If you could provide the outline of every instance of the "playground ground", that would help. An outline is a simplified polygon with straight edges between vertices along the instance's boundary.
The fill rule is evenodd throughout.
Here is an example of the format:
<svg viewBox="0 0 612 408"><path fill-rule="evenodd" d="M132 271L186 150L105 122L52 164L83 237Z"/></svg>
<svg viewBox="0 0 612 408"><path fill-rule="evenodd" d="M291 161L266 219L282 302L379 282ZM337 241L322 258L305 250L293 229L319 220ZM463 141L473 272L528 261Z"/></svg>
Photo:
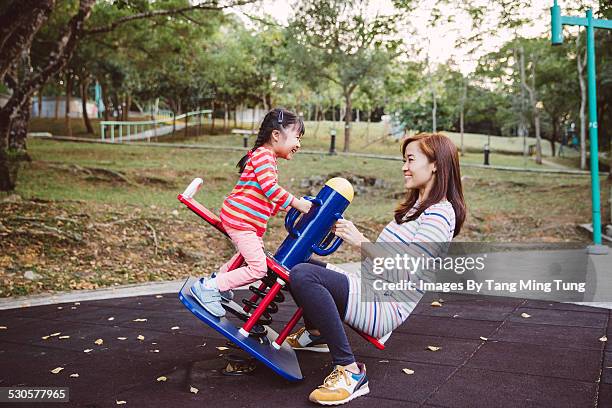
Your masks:
<svg viewBox="0 0 612 408"><path fill-rule="evenodd" d="M224 355L243 353L227 347L225 339L203 324L182 306L175 291L161 294L149 291L145 296L76 301L0 310L0 343L0 386L30 386L69 387L70 403L44 404L39 406L114 407L119 405L139 407L190 407L213 406L239 407L282 406L313 406L306 398L331 370L329 355L322 353L298 353L304 380L292 384L259 363L251 374L234 377L223 375L221 371L227 364ZM609 309L515 298L432 293L426 295L406 322L393 333L384 351L379 351L350 330L348 334L358 360L365 362L370 378L370 394L349 403L354 407L612 407L612 346L602 336L612 337L612 315ZM275 316L273 327L287 321L295 308L289 299ZM430 302L443 298L442 307L432 307ZM37 303L58 301L51 298L37 297ZM438 351L428 351L428 346L440 347ZM143 292L132 286L133 294ZM246 291L239 291L238 297L246 296ZM57 375L50 372L61 367Z"/></svg>

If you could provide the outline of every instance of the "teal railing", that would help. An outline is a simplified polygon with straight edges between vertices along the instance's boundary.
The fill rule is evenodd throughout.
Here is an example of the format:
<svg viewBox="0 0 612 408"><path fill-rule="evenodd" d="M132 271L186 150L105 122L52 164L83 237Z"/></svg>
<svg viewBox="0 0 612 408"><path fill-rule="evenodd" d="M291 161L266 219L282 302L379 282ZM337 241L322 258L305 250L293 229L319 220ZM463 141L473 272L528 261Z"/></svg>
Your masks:
<svg viewBox="0 0 612 408"><path fill-rule="evenodd" d="M178 130L185 129L191 126L201 126L205 121L207 117L211 117L213 111L209 110L198 110L176 116L165 118L157 118L153 120L141 121L100 121L100 130L101 140L108 140L112 143L121 143L127 141L145 140L166 135L171 134Z"/></svg>

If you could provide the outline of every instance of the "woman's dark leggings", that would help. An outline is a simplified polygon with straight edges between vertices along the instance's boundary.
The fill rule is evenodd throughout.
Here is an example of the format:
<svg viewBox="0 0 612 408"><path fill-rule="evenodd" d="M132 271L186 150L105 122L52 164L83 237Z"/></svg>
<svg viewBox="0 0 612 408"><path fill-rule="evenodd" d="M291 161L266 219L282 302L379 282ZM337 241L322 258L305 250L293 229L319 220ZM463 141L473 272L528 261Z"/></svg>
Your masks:
<svg viewBox="0 0 612 408"><path fill-rule="evenodd" d="M325 268L322 263L315 261L308 263L301 263L291 269L291 279L290 288L293 296L298 305L302 307L305 324L307 329L318 329L328 345L335 365L348 365L355 362L343 325L343 321L346 311L349 292L349 282L345 275Z"/></svg>

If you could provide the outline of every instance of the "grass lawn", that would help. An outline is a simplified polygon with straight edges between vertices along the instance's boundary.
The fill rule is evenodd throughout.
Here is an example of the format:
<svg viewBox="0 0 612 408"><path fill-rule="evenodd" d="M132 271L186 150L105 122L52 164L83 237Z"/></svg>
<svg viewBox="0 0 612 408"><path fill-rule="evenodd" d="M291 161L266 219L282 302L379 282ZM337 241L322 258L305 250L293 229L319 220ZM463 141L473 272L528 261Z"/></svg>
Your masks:
<svg viewBox="0 0 612 408"><path fill-rule="evenodd" d="M467 163L483 163L483 145L490 143L491 154L490 159L491 164L496 165L533 168L538 167L531 157L523 158L523 139L514 137L489 136L481 134L464 133L464 142L466 153L462 160ZM389 131L382 123L354 122L351 126L351 152L394 155L398 154L400 145L398 141L386 135ZM226 130L223 129L223 120L217 120L213 131L209 122L204 124L204 135L195 135L195 128L190 129L190 135L185 137L184 132L180 131L174 136L167 135L156 139L160 142L175 142L199 144L209 144L239 147L243 145L243 136L230 133L234 123L230 121ZM322 121L318 122L306 121L306 132L302 144L304 149L311 150L328 151L330 146L330 133L333 128L336 132L336 150L342 151L344 144L344 122ZM55 135L67 135L64 119L33 118L28 129L32 132L49 132ZM74 136L83 137L96 137L95 135L87 134L82 119L76 118L71 121ZM460 133L442 131L454 141L456 145L460 147ZM550 156L550 144L544 140L542 146L544 156ZM92 123L96 132L99 133L99 120L92 118ZM240 122L237 127L247 129L251 128L250 124ZM527 138L526 145L535 144L535 138ZM249 145L253 144L255 136L251 136Z"/></svg>
<svg viewBox="0 0 612 408"><path fill-rule="evenodd" d="M16 196L0 199L0 296L5 296L71 289L86 289L119 284L168 279L180 279L190 275L202 275L217 269L233 252L230 243L181 205L175 198L194 177L202 177L206 182L196 199L216 212L237 179L235 165L242 153L207 150L70 143L33 139L28 144L32 162L24 164L19 174ZM576 228L576 224L590 221L589 177L497 171L488 169L463 168L462 172L468 216L461 234L455 239L485 241L589 241L589 237ZM298 155L292 162L279 162L280 183L296 195L312 194L304 181L318 175L324 180L337 174L356 180L375 177L384 181L382 187L366 187L353 201L346 214L372 239L392 217L392 211L402 193L401 162L337 156ZM267 247L273 250L285 237L281 216L272 219L265 239ZM333 262L359 260L359 254L344 246L329 258ZM520 156L493 155L492 161L511 163ZM23 275L27 270L42 275L39 280L27 280ZM608 184L602 184L602 203L607 203ZM608 208L601 211L607 221ZM468 154L463 160L478 159Z"/></svg>

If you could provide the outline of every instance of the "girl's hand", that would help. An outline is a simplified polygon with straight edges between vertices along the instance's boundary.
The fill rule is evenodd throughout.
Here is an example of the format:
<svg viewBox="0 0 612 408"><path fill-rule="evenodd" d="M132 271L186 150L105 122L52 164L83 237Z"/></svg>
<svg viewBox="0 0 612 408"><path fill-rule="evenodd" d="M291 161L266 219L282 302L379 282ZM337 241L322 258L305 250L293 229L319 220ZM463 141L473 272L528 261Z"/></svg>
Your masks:
<svg viewBox="0 0 612 408"><path fill-rule="evenodd" d="M303 198L299 198L301 199L294 199L291 205L291 206L295 208L302 213L308 213L312 206L312 202Z"/></svg>
<svg viewBox="0 0 612 408"><path fill-rule="evenodd" d="M366 242L370 242L355 226L352 222L344 219L339 219L332 230L335 235L339 237L352 246L359 247L362 243Z"/></svg>

